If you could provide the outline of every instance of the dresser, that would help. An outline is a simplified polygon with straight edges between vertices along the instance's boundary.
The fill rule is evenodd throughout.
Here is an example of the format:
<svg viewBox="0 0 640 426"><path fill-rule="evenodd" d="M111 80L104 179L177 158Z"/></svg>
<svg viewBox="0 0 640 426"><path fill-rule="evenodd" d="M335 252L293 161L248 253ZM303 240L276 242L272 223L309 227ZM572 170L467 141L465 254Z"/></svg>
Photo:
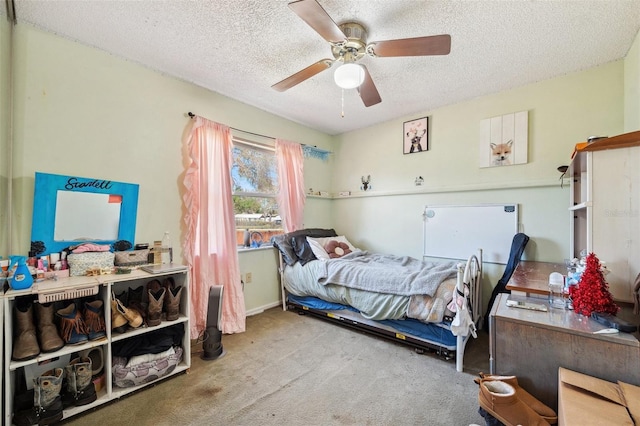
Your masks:
<svg viewBox="0 0 640 426"><path fill-rule="evenodd" d="M564 309L550 309L546 312L542 312L507 306L505 301L509 298L538 303L547 303L544 299L505 294L499 294L489 316L490 340L490 370L492 374L517 376L520 386L550 407L557 409L558 385L558 368L562 367L605 380L614 382L620 380L630 384L640 385L640 344L637 333L601 334L593 333L606 327L589 318Z"/></svg>

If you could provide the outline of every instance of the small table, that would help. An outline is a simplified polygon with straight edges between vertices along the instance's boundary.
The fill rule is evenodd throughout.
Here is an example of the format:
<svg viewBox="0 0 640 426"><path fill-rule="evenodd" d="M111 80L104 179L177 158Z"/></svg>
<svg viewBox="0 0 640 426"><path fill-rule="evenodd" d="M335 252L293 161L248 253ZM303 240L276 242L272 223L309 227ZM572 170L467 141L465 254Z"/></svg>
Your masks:
<svg viewBox="0 0 640 426"><path fill-rule="evenodd" d="M518 295L531 296L548 296L549 290L549 275L553 272L558 272L564 275L568 274L566 264L531 261L521 261L516 268L506 286L506 289Z"/></svg>
<svg viewBox="0 0 640 426"><path fill-rule="evenodd" d="M538 303L542 300L503 293L498 295L491 311L489 319L490 335L490 370L492 374L517 376L519 385L548 406L557 409L558 384L558 368L562 367L609 381L615 382L620 380L630 384L640 385L640 344L637 333L597 334L592 333L606 327L589 318L570 310L550 308L547 312L534 311L506 306L506 300L510 298Z"/></svg>

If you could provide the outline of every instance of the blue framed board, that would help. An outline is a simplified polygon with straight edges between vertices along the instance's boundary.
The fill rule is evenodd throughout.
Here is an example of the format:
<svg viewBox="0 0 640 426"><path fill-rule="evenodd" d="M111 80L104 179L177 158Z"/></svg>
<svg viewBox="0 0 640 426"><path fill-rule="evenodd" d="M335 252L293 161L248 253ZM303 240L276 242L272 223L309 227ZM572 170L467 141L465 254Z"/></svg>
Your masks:
<svg viewBox="0 0 640 426"><path fill-rule="evenodd" d="M70 246L88 242L100 244L111 244L118 240L125 240L134 245L138 203L139 185L100 179L35 172L34 203L31 237L32 247L37 242L43 251L39 253L43 255L58 252ZM77 238L56 237L56 226L59 222L56 216L59 211L58 206L59 200L64 199L69 203L75 202L77 211L80 215L84 214L84 218L76 220L80 226L96 220L95 215L84 212L77 198L66 198L65 193L86 194L104 194L104 206L115 207L116 214L115 233L112 238L92 238L88 236L82 237L80 233Z"/></svg>
<svg viewBox="0 0 640 426"><path fill-rule="evenodd" d="M466 260L471 254L477 253L477 249L483 249L483 262L506 264L508 260L512 242L514 235L519 232L518 209L518 204L480 204L471 205L426 206L423 214L424 222L424 256L441 258Z"/></svg>

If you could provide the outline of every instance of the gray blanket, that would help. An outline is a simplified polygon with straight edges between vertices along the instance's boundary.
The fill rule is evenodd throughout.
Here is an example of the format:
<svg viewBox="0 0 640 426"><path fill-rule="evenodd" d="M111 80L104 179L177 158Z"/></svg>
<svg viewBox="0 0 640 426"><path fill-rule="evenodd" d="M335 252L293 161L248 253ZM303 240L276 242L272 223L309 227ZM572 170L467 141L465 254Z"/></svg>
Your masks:
<svg viewBox="0 0 640 426"><path fill-rule="evenodd" d="M439 286L443 281L456 275L456 262L428 262L405 256L401 257L393 255L371 253L364 251L356 251L337 259L331 259L324 262L325 270L318 276L318 282L324 285L331 284L375 292L408 296L419 294L433 296Z"/></svg>

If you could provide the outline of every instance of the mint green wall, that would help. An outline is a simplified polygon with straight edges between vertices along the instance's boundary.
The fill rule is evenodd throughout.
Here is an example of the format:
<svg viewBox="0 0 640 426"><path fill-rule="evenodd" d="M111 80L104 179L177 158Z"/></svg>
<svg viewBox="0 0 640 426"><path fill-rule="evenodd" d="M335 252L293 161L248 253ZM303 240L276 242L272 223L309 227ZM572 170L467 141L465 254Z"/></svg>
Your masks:
<svg viewBox="0 0 640 426"><path fill-rule="evenodd" d="M640 31L636 36L635 40L625 59L624 78L625 94L624 98L625 102L625 111L624 120L625 132L628 132L640 130Z"/></svg>
<svg viewBox="0 0 640 426"><path fill-rule="evenodd" d="M341 172L333 174L332 188L335 192L350 190L355 196L336 199L334 203L334 222L336 229L349 235L353 243L375 251L401 253L420 258L423 252L423 210L426 205L450 205L492 203L519 203L522 230L531 238L525 254L525 259L562 262L569 253L569 192L567 186L561 188L557 166L569 164L574 145L592 135L615 135L623 132L623 60L595 68L430 111L419 112L411 116L341 135L337 139L335 169ZM483 119L525 110L529 111L528 164L479 169L478 160L480 123ZM402 149L402 122L425 116L430 118L430 151L403 156ZM488 265L484 292L487 296L501 275L504 267ZM361 175L371 175L372 191L364 194L359 190ZM416 188L413 182L418 175L425 179L424 186ZM478 218L476 226L483 227L482 218Z"/></svg>
<svg viewBox="0 0 640 426"><path fill-rule="evenodd" d="M334 211L335 227L348 231L354 240L358 240L375 250L403 251L414 256L421 256L422 244L421 232L422 208L427 203L463 204L477 202L521 202L523 231L539 242L540 250L536 260L561 260L569 253L568 208L568 190L560 187L558 166L569 164L574 145L592 135L615 135L623 132L623 60L585 71L549 80L415 115L338 136L335 168L342 172L333 174L332 188L335 192L349 190L365 198L336 199ZM529 111L528 164L486 168L478 167L479 127L483 119L524 110ZM422 116L430 116L430 150L422 153L402 155L402 122ZM365 195L359 191L361 175L371 175L373 190ZM413 182L418 175L425 179L424 186L416 188Z"/></svg>
<svg viewBox="0 0 640 426"><path fill-rule="evenodd" d="M9 161L10 151L9 147L10 125L10 94L9 90L10 86L10 32L11 26L5 15L0 17L0 256L5 256L9 255L10 245L10 235L8 227L8 221L9 203L6 201L8 197L9 167Z"/></svg>
<svg viewBox="0 0 640 426"><path fill-rule="evenodd" d="M136 238L137 242L151 242L162 237L164 230L170 231L177 258L181 259L182 212L181 185L186 159L181 147L181 138L188 120L186 113L191 111L209 119L243 130L313 145L333 151L332 137L239 102L100 51L21 24L16 27L15 68L16 66L14 181L17 189L14 195L16 253L26 254L29 247L32 218L34 171L109 179L140 184L140 191ZM279 294L275 291L278 287L275 256L268 250L269 257L257 262L251 255L240 253L241 269L256 277L252 286L247 288L247 311L258 310ZM305 166L305 182L319 189L330 180L331 160L307 159ZM330 224L331 210L327 200L309 200L304 223L309 226L325 226Z"/></svg>

